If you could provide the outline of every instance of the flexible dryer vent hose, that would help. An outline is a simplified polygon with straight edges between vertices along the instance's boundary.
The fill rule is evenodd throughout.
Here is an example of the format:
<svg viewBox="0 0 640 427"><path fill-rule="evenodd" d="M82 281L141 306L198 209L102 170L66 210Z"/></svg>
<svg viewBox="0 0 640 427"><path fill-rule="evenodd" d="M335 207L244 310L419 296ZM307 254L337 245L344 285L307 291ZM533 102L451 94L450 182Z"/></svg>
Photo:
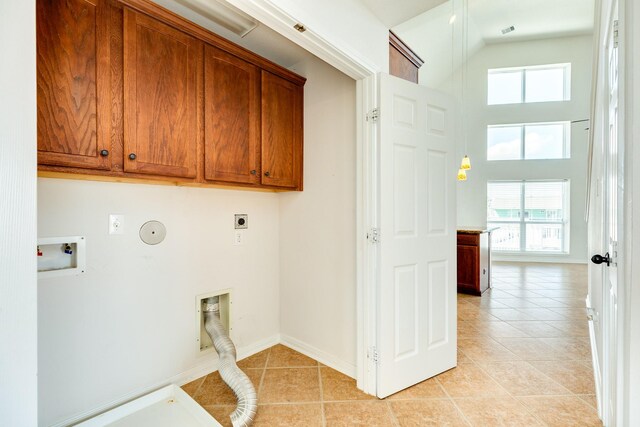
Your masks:
<svg viewBox="0 0 640 427"><path fill-rule="evenodd" d="M219 372L224 382L232 389L236 396L238 402L237 407L230 417L233 427L247 427L251 425L257 410L257 395L254 387L251 381L246 374L237 367L236 362L236 349L220 320L220 313L219 308L218 297L206 299L203 309L205 324L205 328L210 337L219 356Z"/></svg>

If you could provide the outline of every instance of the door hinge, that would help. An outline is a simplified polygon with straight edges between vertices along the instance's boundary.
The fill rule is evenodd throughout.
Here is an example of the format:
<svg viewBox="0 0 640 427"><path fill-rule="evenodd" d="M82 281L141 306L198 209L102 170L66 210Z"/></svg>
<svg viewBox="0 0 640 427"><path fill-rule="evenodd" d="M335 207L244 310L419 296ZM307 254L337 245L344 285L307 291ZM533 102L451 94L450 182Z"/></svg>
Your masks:
<svg viewBox="0 0 640 427"><path fill-rule="evenodd" d="M369 359L377 365L379 361L379 356L377 350L378 349L374 346L375 347L371 347L369 351Z"/></svg>
<svg viewBox="0 0 640 427"><path fill-rule="evenodd" d="M379 117L379 109L377 108L373 108L373 109L369 111L369 112L366 116L366 120L374 123L378 121Z"/></svg>
<svg viewBox="0 0 640 427"><path fill-rule="evenodd" d="M616 19L613 23L613 32L614 48L617 48L619 43L619 21L617 20Z"/></svg>
<svg viewBox="0 0 640 427"><path fill-rule="evenodd" d="M375 244L379 243L379 239L380 237L378 228L371 228L371 229L367 234L367 239L370 243Z"/></svg>

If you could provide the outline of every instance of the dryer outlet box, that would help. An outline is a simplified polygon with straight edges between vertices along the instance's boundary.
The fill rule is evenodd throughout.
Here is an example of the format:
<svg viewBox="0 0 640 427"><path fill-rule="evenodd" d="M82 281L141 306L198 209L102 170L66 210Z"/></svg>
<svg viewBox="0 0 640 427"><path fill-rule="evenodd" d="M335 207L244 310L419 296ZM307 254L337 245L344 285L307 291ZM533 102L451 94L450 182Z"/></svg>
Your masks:
<svg viewBox="0 0 640 427"><path fill-rule="evenodd" d="M248 214L235 214L235 229L247 229L248 227Z"/></svg>

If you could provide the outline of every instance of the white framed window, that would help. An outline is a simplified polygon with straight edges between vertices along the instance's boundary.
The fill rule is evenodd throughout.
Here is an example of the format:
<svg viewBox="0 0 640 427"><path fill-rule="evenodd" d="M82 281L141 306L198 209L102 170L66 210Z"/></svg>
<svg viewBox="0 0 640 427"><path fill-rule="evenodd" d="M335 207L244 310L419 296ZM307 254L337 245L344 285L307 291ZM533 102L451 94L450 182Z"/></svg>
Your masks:
<svg viewBox="0 0 640 427"><path fill-rule="evenodd" d="M570 122L551 122L547 123L540 123L493 125L487 126L487 160L491 161L495 160L566 159L570 158L570 151L571 129Z"/></svg>
<svg viewBox="0 0 640 427"><path fill-rule="evenodd" d="M492 250L510 252L568 253L569 244L569 180L556 180L554 181L490 181L487 185L487 223L489 227L500 227L492 233Z"/></svg>
<svg viewBox="0 0 640 427"><path fill-rule="evenodd" d="M570 100L571 94L571 63L553 64L536 66L492 69L488 69L488 80L487 101L488 105L546 102L565 101Z"/></svg>

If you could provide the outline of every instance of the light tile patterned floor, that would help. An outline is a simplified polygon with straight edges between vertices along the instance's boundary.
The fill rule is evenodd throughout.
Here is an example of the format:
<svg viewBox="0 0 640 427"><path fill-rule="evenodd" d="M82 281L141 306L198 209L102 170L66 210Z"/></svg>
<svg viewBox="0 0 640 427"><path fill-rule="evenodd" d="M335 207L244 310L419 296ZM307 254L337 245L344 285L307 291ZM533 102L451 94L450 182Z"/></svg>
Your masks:
<svg viewBox="0 0 640 427"><path fill-rule="evenodd" d="M277 345L238 363L255 384L260 403L254 426L327 426L483 426L523 426L580 427L601 426L595 407L594 385L584 301L587 291L587 271L584 265L493 263L493 288L480 297L458 294L458 367L382 400L364 394L357 389L354 380L282 345ZM225 426L231 426L228 416L234 410L235 398L216 372L182 387Z"/></svg>

